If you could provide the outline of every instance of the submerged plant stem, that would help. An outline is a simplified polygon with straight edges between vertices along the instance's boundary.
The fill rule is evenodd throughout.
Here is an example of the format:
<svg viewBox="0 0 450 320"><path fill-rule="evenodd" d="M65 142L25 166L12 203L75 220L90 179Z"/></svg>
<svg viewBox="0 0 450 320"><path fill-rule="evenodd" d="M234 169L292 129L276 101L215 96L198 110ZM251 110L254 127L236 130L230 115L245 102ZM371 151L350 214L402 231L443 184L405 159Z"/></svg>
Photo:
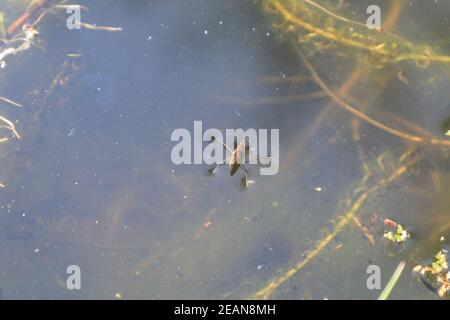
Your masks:
<svg viewBox="0 0 450 320"><path fill-rule="evenodd" d="M367 192L361 194L351 208L344 216L336 226L333 231L324 238L317 243L313 250L309 252L305 255L304 259L297 263L297 264L282 275L269 283L269 284L255 294L251 299L268 299L276 289L284 283L293 276L304 267L312 260L334 239L337 234L341 232L346 225L350 222L357 211L367 199L368 194Z"/></svg>
<svg viewBox="0 0 450 320"><path fill-rule="evenodd" d="M390 176L382 180L377 184L368 190L361 192L359 196L348 211L344 214L338 223L337 223L332 232L327 235L316 244L313 249L306 254L303 259L298 262L290 269L270 282L263 288L256 292L254 295L250 296L250 299L268 299L272 295L274 291L296 274L306 266L310 262L323 251L323 250L347 225L361 208L370 195L389 185L408 172L409 167L416 163L420 159L416 158L399 168Z"/></svg>
<svg viewBox="0 0 450 320"><path fill-rule="evenodd" d="M272 0L266 2L265 10L279 15L287 22L304 30L315 36L320 36L330 41L346 46L362 50L366 50L372 54L378 55L388 62L411 61L422 62L426 65L430 62L450 63L450 56L436 54L423 47L423 48L390 32L386 32L387 35L399 42L390 48L386 46L387 43L380 39L378 43L370 44L358 39L355 39L347 35L338 33L333 29L319 27L308 21L303 20L301 17L296 15L292 7L286 6L280 0ZM364 24L342 17L319 5L310 0L301 0L304 2L315 7L333 18L345 23L366 27Z"/></svg>
<svg viewBox="0 0 450 320"><path fill-rule="evenodd" d="M362 120L376 127L393 135L413 143L423 143L427 142L434 145L450 146L450 140L445 140L434 137L427 139L423 137L418 136L407 133L388 126L372 118L350 105L346 102L340 98L328 87L319 76L300 48L298 48L299 54L308 70L311 74L312 78L323 91L337 104L342 108L347 111L351 113Z"/></svg>

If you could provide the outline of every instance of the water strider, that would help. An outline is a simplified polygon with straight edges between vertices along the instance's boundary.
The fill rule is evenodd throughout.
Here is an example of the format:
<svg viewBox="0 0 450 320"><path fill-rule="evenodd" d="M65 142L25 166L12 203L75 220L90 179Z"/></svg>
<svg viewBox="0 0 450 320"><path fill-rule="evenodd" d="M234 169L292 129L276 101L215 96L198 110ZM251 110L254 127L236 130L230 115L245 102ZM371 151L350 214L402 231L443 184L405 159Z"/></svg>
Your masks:
<svg viewBox="0 0 450 320"><path fill-rule="evenodd" d="M248 180L248 171L245 164L249 162L250 149L249 142L249 138L247 137L242 141L238 145L237 140L235 136L233 149L229 147L226 143L217 139L213 136L211 139L211 143L217 142L223 145L230 154L230 156L220 163L214 164L208 169L209 176L214 174L218 166L222 165L227 163L229 167L230 171L230 176L234 176L239 169L240 169L245 173L241 179L241 185L245 190L249 185L254 183L254 180Z"/></svg>

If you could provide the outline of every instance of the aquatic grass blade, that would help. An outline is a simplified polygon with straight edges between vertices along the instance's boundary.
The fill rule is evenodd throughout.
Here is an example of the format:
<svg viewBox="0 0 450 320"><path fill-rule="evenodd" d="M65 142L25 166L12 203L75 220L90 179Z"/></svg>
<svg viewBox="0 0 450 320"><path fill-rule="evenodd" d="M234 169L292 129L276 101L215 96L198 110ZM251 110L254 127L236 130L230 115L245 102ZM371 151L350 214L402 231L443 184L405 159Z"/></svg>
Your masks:
<svg viewBox="0 0 450 320"><path fill-rule="evenodd" d="M405 266L405 262L401 260L386 286L378 298L378 300L387 300L392 291L400 277L402 273Z"/></svg>

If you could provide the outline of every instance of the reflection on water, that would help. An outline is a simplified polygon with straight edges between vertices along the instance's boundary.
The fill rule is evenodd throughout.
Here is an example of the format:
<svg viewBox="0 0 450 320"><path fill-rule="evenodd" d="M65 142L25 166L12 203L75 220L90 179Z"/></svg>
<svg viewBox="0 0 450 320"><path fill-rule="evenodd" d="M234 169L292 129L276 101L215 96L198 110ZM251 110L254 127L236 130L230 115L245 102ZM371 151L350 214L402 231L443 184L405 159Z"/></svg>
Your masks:
<svg viewBox="0 0 450 320"><path fill-rule="evenodd" d="M313 80L286 32L271 25L277 18L266 13L260 3L217 1L116 1L112 2L90 1L82 18L100 25L121 26L124 31L115 33L87 30L67 30L58 18L48 16L39 26L40 39L32 49L10 61L1 74L1 94L20 102L24 108L2 107L2 114L16 120L24 139L1 145L1 180L7 187L0 193L0 285L2 298L114 298L117 292L125 298L252 298L270 282L282 279L287 270L297 271L279 284L273 298L376 298L380 292L366 289L367 265L381 265L384 285L400 260L406 260L408 271L449 244L448 198L449 181L448 148L417 146L360 121L331 101ZM344 87L356 66L360 74L349 90L339 92L344 98L383 123L408 129L414 124L442 137L442 120L449 115L448 65L420 67L408 63L376 71L347 55L305 44L308 59L331 88ZM259 176L255 167L248 171L255 184L243 191L225 168L208 177L208 165L174 165L170 160L172 130L179 128L193 129L194 120L201 120L207 128L280 128L280 172L274 176ZM409 29L408 19L428 5L416 2L409 7L402 7L395 31L425 43L429 34L440 33L439 17L448 5L433 3L430 13L436 15L437 28ZM382 218L392 218L408 228L414 239L400 250L383 241ZM430 291L404 274L392 296L399 298L436 298ZM69 291L66 287L66 267L75 263L82 269L82 290ZM353 221L352 208L360 219L360 227ZM383 10L389 11L389 2L381 3ZM361 15L352 18L364 21L364 9ZM371 245L367 231L376 240Z"/></svg>

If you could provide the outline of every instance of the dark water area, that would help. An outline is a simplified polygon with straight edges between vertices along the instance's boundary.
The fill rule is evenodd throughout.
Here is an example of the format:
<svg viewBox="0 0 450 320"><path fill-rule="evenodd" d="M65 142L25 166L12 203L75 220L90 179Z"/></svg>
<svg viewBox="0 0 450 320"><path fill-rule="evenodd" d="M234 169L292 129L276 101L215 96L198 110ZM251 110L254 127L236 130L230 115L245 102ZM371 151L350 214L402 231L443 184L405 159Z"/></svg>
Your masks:
<svg viewBox="0 0 450 320"><path fill-rule="evenodd" d="M259 1L79 1L90 10L82 11L81 20L92 24L122 28L122 32L66 29L64 9L42 20L35 46L9 59L6 67L0 71L0 95L19 101L24 107L1 106L1 115L13 120L23 139L0 144L0 180L5 186L0 193L0 285L2 298L169 299L249 298L268 282L296 265L320 238L327 236L358 194L354 192L364 174L351 134L352 116L342 110L331 113L314 132L309 129L330 99L324 97L290 102L290 97L317 91L317 85L307 79L308 72L294 48L272 26ZM414 175L371 197L360 212L367 220L372 214L397 220L415 232L414 244L397 251L384 242L382 230L373 231L378 241L373 247L354 224L338 234L321 254L276 292L275 299L376 298L380 291L366 289L367 265L381 265L384 285L400 260L406 260L409 268L449 244L435 237L449 239L447 196L450 185L448 154L425 148L419 152L431 158ZM254 183L244 190L239 184L243 171L232 177L225 166L209 177L207 164L175 165L171 159L171 133L181 127L193 133L195 121L202 121L203 129L255 128L280 129L280 170L275 176L261 176L257 165L249 165L248 176ZM383 107L378 116L389 120L388 112L399 114L439 135L443 118L449 115L449 82L429 80L445 78L445 69L429 68L412 71L406 75L416 86L412 90L398 82L385 86L386 80L370 75L356 85L355 99ZM370 126L364 130L366 159L375 172L368 182L373 184L394 172L404 149L397 138ZM419 14L424 6L413 0L398 23L398 30L422 43L430 33L438 37L450 12L447 4L436 4L434 26L425 22L430 18ZM338 88L351 73L352 63L336 65L326 58L313 58L327 82ZM404 272L393 297L431 299L438 298ZM81 290L68 290L66 268L72 264L81 268ZM17 17L23 8L10 5L0 10ZM409 29L408 17L420 19L423 29ZM379 1L382 8L389 8L388 2ZM439 174L439 190L433 177ZM298 81L285 80L297 76ZM432 111L423 107L433 105Z"/></svg>

